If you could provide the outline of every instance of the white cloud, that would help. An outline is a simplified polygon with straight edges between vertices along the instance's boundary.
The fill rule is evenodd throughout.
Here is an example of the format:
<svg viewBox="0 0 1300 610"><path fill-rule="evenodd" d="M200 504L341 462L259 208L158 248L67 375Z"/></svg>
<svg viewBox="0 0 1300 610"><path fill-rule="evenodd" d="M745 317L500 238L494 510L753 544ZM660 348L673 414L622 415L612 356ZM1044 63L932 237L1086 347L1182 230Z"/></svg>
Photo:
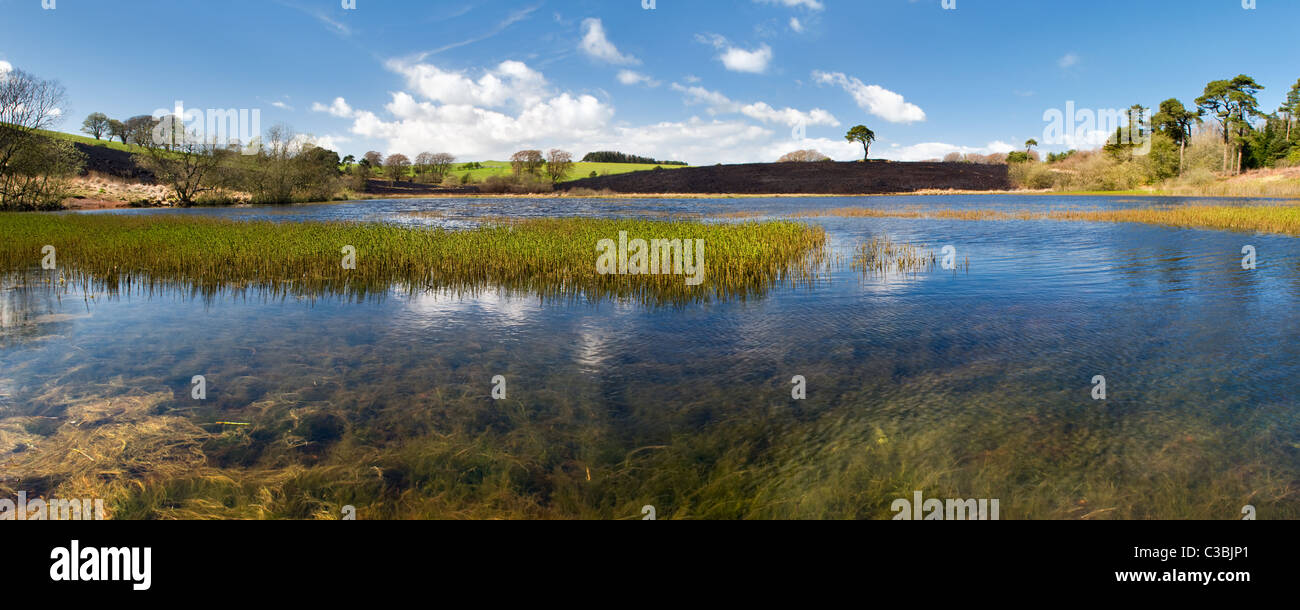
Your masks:
<svg viewBox="0 0 1300 610"><path fill-rule="evenodd" d="M783 124L791 127L800 126L817 126L821 125L832 126L839 126L840 122L830 113L822 109L814 109L806 113L792 108L786 108L778 110L763 102L759 102L742 107L740 111L744 115L766 123L774 123Z"/></svg>
<svg viewBox="0 0 1300 610"><path fill-rule="evenodd" d="M351 142L351 138L344 136L327 135L323 136L301 136L302 142L308 142L322 148L337 152L341 151L341 145Z"/></svg>
<svg viewBox="0 0 1300 610"><path fill-rule="evenodd" d="M8 62L0 59L0 74L4 74L13 70L13 66Z"/></svg>
<svg viewBox="0 0 1300 610"><path fill-rule="evenodd" d="M708 110L711 114L726 113L736 113L740 111L741 105L736 103L722 93L697 86L686 87L675 82L671 87L675 91L685 94L684 100L688 105L703 104L708 106Z"/></svg>
<svg viewBox="0 0 1300 610"><path fill-rule="evenodd" d="M748 50L734 46L725 37L715 34L697 34L696 39L700 42L709 44L722 51L718 58L728 70L737 72L758 74L766 72L768 66L773 58L773 52L770 46L764 44L753 50Z"/></svg>
<svg viewBox="0 0 1300 610"><path fill-rule="evenodd" d="M632 124L616 121L614 107L591 95L551 89L544 75L519 62L508 62L470 74L446 70L432 64L389 61L388 69L407 78L407 90L394 92L382 109L356 109L341 97L327 105L316 103L312 109L351 119L350 136L358 142L382 141L383 151L413 155L423 151L450 152L466 160L504 159L517 150L561 148L579 155L595 150L615 150L700 164L772 161L793 150L813 147L839 160L854 160L861 155L861 147L838 138L794 140L786 127L793 125L839 125L835 117L820 108L807 111L774 107L764 102L741 104L718 92L695 86L672 85L690 103L706 105L712 117L648 124ZM318 144L337 151L349 138L333 135L316 138ZM901 158L943 156L920 150L901 149L890 152Z"/></svg>
<svg viewBox="0 0 1300 610"><path fill-rule="evenodd" d="M756 2L766 4L779 4L788 7L804 7L810 10L816 11L820 11L824 9L823 3L819 0L755 0Z"/></svg>
<svg viewBox="0 0 1300 610"><path fill-rule="evenodd" d="M343 97L337 97L331 104L327 106L318 102L313 103L312 110L316 112L325 112L340 118L349 118L353 116L354 112L353 108L347 103Z"/></svg>
<svg viewBox="0 0 1300 610"><path fill-rule="evenodd" d="M752 51L734 47L727 48L719 58L728 70L747 73L764 73L773 57L772 49L768 45L764 44Z"/></svg>
<svg viewBox="0 0 1300 610"><path fill-rule="evenodd" d="M734 101L722 93L697 86L687 87L674 82L672 89L684 94L684 100L688 105L701 104L706 105L709 114L740 114L765 123L783 124L792 127L802 125L806 127L823 125L832 126L840 126L839 121L829 112L819 108L806 112L792 108L776 109L763 101L745 105Z"/></svg>
<svg viewBox="0 0 1300 610"><path fill-rule="evenodd" d="M270 103L272 106L278 108L291 111L294 109L286 103L282 101L275 101Z"/></svg>
<svg viewBox="0 0 1300 610"><path fill-rule="evenodd" d="M1067 69L1077 65L1080 61L1080 57L1075 53L1068 53L1058 60L1058 65L1063 69Z"/></svg>
<svg viewBox="0 0 1300 610"><path fill-rule="evenodd" d="M910 123L926 120L925 112L919 107L905 101L904 96L875 85L867 85L858 79L849 77L842 73L829 73L814 71L813 78L820 84L839 86L851 95L859 107L887 121L895 123Z"/></svg>
<svg viewBox="0 0 1300 610"><path fill-rule="evenodd" d="M978 154L985 155L995 153L1007 153L1017 149L1010 144L999 141L994 141L982 147L969 147L937 142L920 143L906 146L895 146L880 150L873 148L872 157L900 161L920 161L936 159L940 159L949 154L955 152L966 154ZM858 144L858 154L861 155L861 148Z"/></svg>
<svg viewBox="0 0 1300 610"><path fill-rule="evenodd" d="M399 60L392 60L386 63L389 69L405 77L409 87L426 99L452 105L485 106L491 108L534 105L550 96L548 83L543 75L519 61L504 61L495 68L486 71L476 80L461 72L447 71L427 63L410 63Z"/></svg>
<svg viewBox="0 0 1300 610"><path fill-rule="evenodd" d="M791 17L789 23L790 29L797 33L803 33L806 29L800 20L796 17Z"/></svg>
<svg viewBox="0 0 1300 610"><path fill-rule="evenodd" d="M658 87L661 83L644 74L634 71L625 69L620 71L617 76L618 81L624 85L631 86L643 84L649 87Z"/></svg>
<svg viewBox="0 0 1300 610"><path fill-rule="evenodd" d="M582 24L584 34L579 47L584 53L593 59L607 63L619 65L638 65L642 63L635 57L621 53L613 43L608 40L601 20L596 18L587 18Z"/></svg>

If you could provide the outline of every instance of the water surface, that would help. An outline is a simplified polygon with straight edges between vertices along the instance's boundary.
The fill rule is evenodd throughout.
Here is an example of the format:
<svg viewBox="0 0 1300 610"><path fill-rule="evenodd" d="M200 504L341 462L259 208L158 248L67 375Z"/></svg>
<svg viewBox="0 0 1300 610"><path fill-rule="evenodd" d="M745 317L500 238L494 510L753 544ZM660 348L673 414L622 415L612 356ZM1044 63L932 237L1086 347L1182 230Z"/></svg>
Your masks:
<svg viewBox="0 0 1300 610"><path fill-rule="evenodd" d="M921 489L928 498L999 498L1002 518L1239 518L1242 505L1256 505L1260 518L1300 517L1300 419L1295 397L1300 395L1300 250L1296 238L1127 224L824 217L803 220L826 227L832 252L843 254L872 237L955 249L970 268L868 277L840 265L814 286L778 288L761 299L658 309L629 303L546 302L527 295L395 292L367 300L267 298L252 293L199 299L184 289L117 296L7 286L0 294L0 459L29 489L67 484L32 470L31 456L89 404L117 397L147 398L139 418L183 418L203 459L169 470L145 460L110 476L141 481L151 492L118 504L120 516L330 516L351 503L366 517L589 517L635 519L651 504L660 518L890 518L890 502ZM848 198L697 200L453 199L381 201L261 208L124 211L133 214L196 214L281 221L334 220L468 227L487 217L717 215L741 210L776 216L850 206L1048 211L1192 204L1194 199L944 196ZM1256 246L1258 269L1240 268L1244 245ZM195 374L207 379L207 400L190 398ZM791 399L793 376L807 379L807 399ZM1097 375L1106 377L1106 400L1092 398ZM496 375L506 381L506 399L492 399Z"/></svg>

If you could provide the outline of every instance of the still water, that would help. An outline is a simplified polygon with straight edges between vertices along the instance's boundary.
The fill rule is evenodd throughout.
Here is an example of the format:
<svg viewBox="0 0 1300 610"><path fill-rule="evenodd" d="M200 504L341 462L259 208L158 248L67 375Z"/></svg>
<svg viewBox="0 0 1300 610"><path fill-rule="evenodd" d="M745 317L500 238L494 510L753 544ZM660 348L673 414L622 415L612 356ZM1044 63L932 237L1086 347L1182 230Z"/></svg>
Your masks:
<svg viewBox="0 0 1300 610"><path fill-rule="evenodd" d="M1300 244L1292 237L1123 224L815 217L801 220L825 226L831 251L843 253L876 236L938 249L951 244L970 268L874 276L839 267L815 285L774 289L759 299L658 308L629 303L545 302L527 295L395 292L363 301L232 296L198 299L183 289L128 295L57 293L5 285L0 300L0 485L50 493L76 484L110 490L118 518L252 517L337 518L344 505L355 505L362 518L570 517L640 519L649 505L658 518L891 518L894 498L998 498L1001 518L1240 518L1250 504L1261 518L1300 518L1300 313ZM843 207L1047 210L1182 205L1195 200L1049 197L939 196L923 197L701 200L456 199L381 201L265 208L123 211L129 214L199 214L282 221L339 220L466 228L492 216L714 216L743 210L771 217ZM84 447L100 448L93 469L48 455ZM1242 247L1258 251L1258 269L1242 270ZM791 398L796 375L806 380L806 399ZM192 398L195 375L204 377L206 399ZM1105 376L1105 400L1095 399L1096 376Z"/></svg>

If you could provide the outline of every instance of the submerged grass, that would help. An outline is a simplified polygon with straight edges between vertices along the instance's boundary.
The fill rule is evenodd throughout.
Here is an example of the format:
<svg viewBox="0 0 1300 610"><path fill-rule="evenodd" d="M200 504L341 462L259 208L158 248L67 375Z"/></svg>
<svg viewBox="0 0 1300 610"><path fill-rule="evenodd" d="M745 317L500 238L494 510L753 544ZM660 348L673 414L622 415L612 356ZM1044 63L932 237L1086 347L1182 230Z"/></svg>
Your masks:
<svg viewBox="0 0 1300 610"><path fill-rule="evenodd" d="M813 274L826 236L821 228L791 221L727 224L697 222L574 218L509 221L464 231L400 227L383 224L242 222L219 219L147 216L10 214L0 216L0 271L22 274L40 266L43 246L54 245L60 276L51 281L100 285L111 292L180 283L207 294L254 289L277 295L331 295L364 296L399 286L407 290L448 290L474 292L492 287L556 298L627 299L655 305L759 296L775 285L807 279ZM701 239L705 241L703 286L687 286L682 275L601 275L596 272L597 244L601 239L617 239L620 231L641 239ZM355 270L343 267L346 246L355 248Z"/></svg>

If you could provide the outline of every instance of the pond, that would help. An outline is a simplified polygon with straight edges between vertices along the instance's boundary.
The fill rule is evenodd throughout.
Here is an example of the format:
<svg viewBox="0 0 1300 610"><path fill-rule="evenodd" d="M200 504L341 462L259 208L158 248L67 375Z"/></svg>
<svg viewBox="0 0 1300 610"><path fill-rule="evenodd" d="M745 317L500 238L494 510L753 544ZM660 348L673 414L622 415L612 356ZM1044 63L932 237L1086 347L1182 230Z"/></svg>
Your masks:
<svg viewBox="0 0 1300 610"><path fill-rule="evenodd" d="M345 505L357 506L359 518L643 518L647 506L659 518L893 518L892 501L914 497L999 499L1001 518L1241 518L1243 506L1255 506L1260 518L1300 518L1300 313L1300 242L1287 236L1046 220L983 221L819 216L799 219L826 228L830 252L844 255L873 237L957 251L960 268L878 275L836 266L815 284L775 288L759 298L661 308L621 302L552 301L487 289L471 294L393 292L369 299L271 297L252 293L202 298L186 288L110 295L6 285L0 295L0 487L70 494L79 475L87 489L110 489L116 518L229 517L338 518ZM136 214L192 214L281 221L336 220L469 228L486 217L587 216L650 217L698 215L721 223L738 210L773 217L853 206L1047 211L1190 204L1196 200L1037 196L955 196L605 200L593 199L444 199L358 202L280 207L96 212ZM1242 249L1249 244L1259 253L1257 269L1242 269ZM195 399L194 377L202 375L203 399Z"/></svg>

